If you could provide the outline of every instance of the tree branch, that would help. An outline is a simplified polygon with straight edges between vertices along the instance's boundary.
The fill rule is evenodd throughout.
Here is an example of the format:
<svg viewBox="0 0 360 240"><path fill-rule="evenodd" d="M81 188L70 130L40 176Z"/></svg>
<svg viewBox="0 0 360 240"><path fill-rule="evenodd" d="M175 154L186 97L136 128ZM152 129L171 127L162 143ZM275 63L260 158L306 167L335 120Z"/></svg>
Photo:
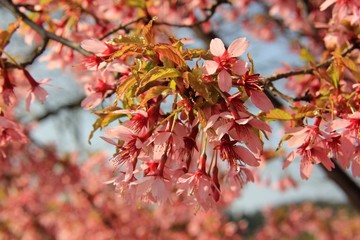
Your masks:
<svg viewBox="0 0 360 240"><path fill-rule="evenodd" d="M262 78L262 82L263 81L265 85L267 85L271 82L272 82L285 78L298 75L311 74L316 70L320 68L325 68L329 66L335 59L335 57L331 57L325 61L316 65L312 67L304 68L299 70L295 70L282 73L274 74L270 76ZM354 50L360 48L360 43L356 42L355 43L351 45L342 52L341 54L342 58Z"/></svg>
<svg viewBox="0 0 360 240"><path fill-rule="evenodd" d="M350 203L360 212L360 188L350 176L338 165L336 161L332 161L335 165L335 168L331 170L333 171L329 171L321 164L320 164L328 177L329 178L335 182L343 191L346 195Z"/></svg>
<svg viewBox="0 0 360 240"><path fill-rule="evenodd" d="M81 101L86 97L84 96L79 97L81 98L76 99L73 101L58 107L59 108L49 110L43 114L35 117L35 118L31 120L35 121L41 121L49 117L57 114L62 110L70 110L75 109L79 107L80 107Z"/></svg>
<svg viewBox="0 0 360 240"><path fill-rule="evenodd" d="M146 17L142 17L140 18L139 18L135 20L131 21L126 24L122 25L122 24L115 28L111 30L105 34L101 37L100 36L99 40L102 40L111 35L115 33L120 30L125 30L126 32L130 31L126 28L129 26L133 24L147 19Z"/></svg>
<svg viewBox="0 0 360 240"><path fill-rule="evenodd" d="M154 22L154 25L164 25L174 27L187 27L191 28L198 27L202 24L208 21L213 17L216 12L217 7L224 3L231 4L231 2L227 0L217 0L215 4L211 6L211 8L205 10L209 11L209 15L208 13L205 18L194 23L190 24L178 24L166 22Z"/></svg>
<svg viewBox="0 0 360 240"><path fill-rule="evenodd" d="M0 2L0 6L2 6L8 9L15 17L19 17L22 18L24 23L26 24L38 33L44 40L47 38L53 40L62 44L78 52L83 55L88 56L92 55L92 54L83 49L77 44L69 40L62 37L56 35L44 29L40 26L38 25L29 18L23 13L19 11L17 7L13 4L11 0L3 0Z"/></svg>

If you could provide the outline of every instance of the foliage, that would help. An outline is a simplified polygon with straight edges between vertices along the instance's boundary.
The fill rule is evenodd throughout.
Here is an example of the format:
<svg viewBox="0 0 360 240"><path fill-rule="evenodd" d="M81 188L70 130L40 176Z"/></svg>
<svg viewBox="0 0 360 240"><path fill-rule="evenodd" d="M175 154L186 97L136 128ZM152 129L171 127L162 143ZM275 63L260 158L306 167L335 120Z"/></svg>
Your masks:
<svg viewBox="0 0 360 240"><path fill-rule="evenodd" d="M47 62L47 67L68 70L71 64L75 82L81 86L86 96L78 103L71 103L69 107L79 106L94 113L97 117L89 136L89 143L97 131L102 130L102 140L115 147L111 160L115 173L113 177L106 171L103 181L113 184L124 201L132 203L148 202L174 206L181 202L210 211L230 203L248 182L259 181L258 168L271 158L280 157L284 159L283 169L299 158L301 179L309 179L314 165L322 165L344 190L352 203L360 210L359 188L344 170L350 169L352 177L360 177L360 108L359 59L360 38L360 5L357 0L295 1L267 0L229 1L225 0L173 1L128 1L94 0L90 1L70 0L53 1L25 0L3 0L0 4L4 11L10 12L17 19L6 28L0 31L0 93L0 160L9 170L0 170L10 184L4 184L2 190L6 201L11 200L11 185L23 176L27 185L51 180L36 171L25 177L40 161L46 172L55 173L69 164L77 169L75 175L65 176L60 181L76 188L92 201L87 202L97 210L93 197L83 186L75 187L78 183L88 180L76 160L58 157L55 149L37 145L31 136L35 123L54 114L49 112L30 123L18 118L16 111L21 111L23 102L28 113L35 100L45 103L48 97L47 78L40 80L33 77L32 64L40 58ZM264 76L256 70L259 59L254 60L248 50L251 41L239 35L227 47L217 34L220 26L234 22L245 29L256 38L266 41L272 41L280 36L287 38L293 45L292 50L305 62L301 69L286 65L271 76ZM284 130L278 149L264 151L263 145L271 135L273 122L280 124ZM188 46L189 39L174 37L177 28L187 28L206 44L205 49ZM18 35L33 48L31 52L19 58L11 54L12 41ZM279 189L297 186L291 177L286 177L277 184ZM36 215L41 213L29 208L36 207L34 192L30 192L33 204L20 210ZM102 222L113 231L115 222L110 213ZM57 188L60 182L53 182L54 189L46 189L57 195L67 190ZM31 225L47 231L37 217ZM280 89L274 83L280 79L284 80L286 89ZM293 150L284 158L283 143ZM106 194L97 201L106 201ZM33 152L40 155L38 163ZM30 160L18 160L27 155ZM28 169L21 164L31 164ZM74 192L76 201L79 192Z"/></svg>

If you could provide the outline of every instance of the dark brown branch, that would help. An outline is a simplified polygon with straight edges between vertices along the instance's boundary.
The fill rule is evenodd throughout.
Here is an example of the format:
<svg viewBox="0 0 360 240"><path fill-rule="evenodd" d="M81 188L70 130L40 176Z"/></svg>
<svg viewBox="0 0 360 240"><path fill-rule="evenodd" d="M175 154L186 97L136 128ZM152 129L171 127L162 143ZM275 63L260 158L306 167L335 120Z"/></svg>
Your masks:
<svg viewBox="0 0 360 240"><path fill-rule="evenodd" d="M39 34L42 38L42 39L46 39L47 38L53 40L62 44L78 52L83 55L88 56L92 54L83 49L77 44L69 40L62 37L56 35L46 30L34 22L23 13L19 11L17 7L13 4L11 0L3 0L1 1L0 2L0 6L7 8L15 17L22 18L23 22L26 24Z"/></svg>
<svg viewBox="0 0 360 240"><path fill-rule="evenodd" d="M327 68L335 59L335 57L331 57L325 61L316 65L312 67L304 68L299 70L295 70L282 73L274 74L270 76L261 79L264 81L265 85L267 85L271 82L279 80L283 78L291 77L292 76L308 74L313 74L315 70L319 69L320 68ZM360 48L360 43L354 43L344 50L341 55L343 57L350 53L354 50Z"/></svg>
<svg viewBox="0 0 360 240"><path fill-rule="evenodd" d="M335 168L331 170L333 171L329 171L322 165L321 165L323 168L327 176L337 184L343 191L346 195L350 203L360 212L360 188L355 182L334 160L333 163L335 164Z"/></svg>
<svg viewBox="0 0 360 240"><path fill-rule="evenodd" d="M29 58L23 62L17 64L10 62L6 61L5 64L6 68L24 68L29 65L30 65L45 51L49 41L49 38L45 37L43 40L42 44L36 47Z"/></svg>
<svg viewBox="0 0 360 240"><path fill-rule="evenodd" d="M58 107L58 108L51 110L46 111L44 114L37 116L32 120L36 121L41 121L49 117L57 114L62 110L70 110L79 108L81 104L81 101L86 97L84 96L79 97L81 98L76 99L73 101Z"/></svg>
<svg viewBox="0 0 360 240"><path fill-rule="evenodd" d="M102 40L111 35L115 33L120 30L125 30L126 32L130 31L126 28L129 26L133 24L139 22L144 21L148 18L144 17L140 17L142 18L139 18L135 20L131 21L126 24L122 24L115 28L111 30L105 34L101 37L100 36L99 40Z"/></svg>
<svg viewBox="0 0 360 240"><path fill-rule="evenodd" d="M154 22L154 25L164 25L174 27L186 27L191 28L198 27L202 24L207 22L208 21L213 17L216 12L217 7L224 3L231 4L231 2L227 0L217 0L215 4L211 6L211 8L205 10L209 12L204 19L203 19L191 24L178 24L166 22Z"/></svg>

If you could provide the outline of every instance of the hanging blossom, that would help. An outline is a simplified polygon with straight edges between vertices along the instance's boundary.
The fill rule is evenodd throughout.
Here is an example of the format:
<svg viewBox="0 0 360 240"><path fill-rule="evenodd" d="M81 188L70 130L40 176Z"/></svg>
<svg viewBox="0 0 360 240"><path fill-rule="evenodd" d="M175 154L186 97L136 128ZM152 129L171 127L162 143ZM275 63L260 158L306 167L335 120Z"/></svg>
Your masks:
<svg viewBox="0 0 360 240"><path fill-rule="evenodd" d="M307 126L297 131L287 134L293 136L287 141L287 145L291 148L297 147L297 149L289 154L282 168L288 167L293 160L298 156L301 156L300 169L302 179L307 179L310 177L314 164L318 164L321 163L327 170L331 171L331 169L335 167L334 163L329 159L328 154L328 149L325 144L323 140L326 134L319 129L321 118L316 118L314 126Z"/></svg>
<svg viewBox="0 0 360 240"><path fill-rule="evenodd" d="M4 103L8 106L10 106L14 105L17 100L16 95L15 97L14 89L15 85L11 82L8 72L6 68L3 68L1 71L1 75L3 78L3 84L1 88L1 91Z"/></svg>
<svg viewBox="0 0 360 240"><path fill-rule="evenodd" d="M339 134L341 135L334 135L333 139L332 137L333 143L331 146L333 148L334 156L339 156L339 161L340 165L344 168L349 168L351 164L352 176L360 177L360 146L359 142L360 130L360 112L354 112L353 114L349 114L342 119L338 119L333 121L327 130L332 131L340 131ZM335 153L340 152L337 154Z"/></svg>
<svg viewBox="0 0 360 240"><path fill-rule="evenodd" d="M26 101L26 110L29 111L30 111L30 107L31 103L33 103L35 99L37 99L42 103L44 103L48 95L47 91L39 85L42 84L46 83L50 80L48 78L44 79L43 80L38 82L31 76L29 72L24 69L23 72L30 85L30 88L27 94Z"/></svg>
<svg viewBox="0 0 360 240"><path fill-rule="evenodd" d="M213 60L206 60L204 63L204 71L206 75L210 75L217 74L218 78L218 83L219 87L223 92L227 92L231 89L232 85L232 74L243 75L247 70L247 64L244 60L239 60L236 58L243 54L248 47L249 43L245 38L239 38L233 41L230 45L226 50L224 44L220 38L216 38L211 40L210 45L210 51L214 56Z"/></svg>

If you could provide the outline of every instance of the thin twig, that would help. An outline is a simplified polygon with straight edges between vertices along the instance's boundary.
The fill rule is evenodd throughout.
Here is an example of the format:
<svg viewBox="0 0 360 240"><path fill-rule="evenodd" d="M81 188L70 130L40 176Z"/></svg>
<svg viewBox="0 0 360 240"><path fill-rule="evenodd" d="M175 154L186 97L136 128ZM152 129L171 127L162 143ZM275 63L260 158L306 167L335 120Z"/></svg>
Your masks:
<svg viewBox="0 0 360 240"><path fill-rule="evenodd" d="M122 25L122 24L115 28L111 30L105 34L101 37L100 36L99 40L102 40L111 35L115 33L120 30L124 30L128 32L128 31L127 27L135 23L146 20L148 18L144 17L143 17L136 19L127 23L128 24Z"/></svg>
<svg viewBox="0 0 360 240"><path fill-rule="evenodd" d="M261 80L266 84L264 85L269 85L269 83L285 78L298 75L311 74L313 74L315 70L319 69L320 68L325 68L329 66L335 59L335 57L331 57L325 61L316 65L312 67L309 67L297 70L290 71L282 73L274 74L270 76L262 78ZM354 43L347 48L342 52L341 56L345 56L354 50L360 48L360 44L358 43Z"/></svg>
<svg viewBox="0 0 360 240"><path fill-rule="evenodd" d="M204 19L203 19L191 24L178 24L166 22L154 22L154 25L164 25L173 27L177 27L184 28L182 27L192 28L197 27L204 23L205 23L211 19L214 15L216 12L217 7L224 3L231 4L231 2L227 0L217 0L215 4L211 6L212 7L206 10L210 12Z"/></svg>
<svg viewBox="0 0 360 240"><path fill-rule="evenodd" d="M88 56L93 55L87 51L83 49L77 44L69 40L62 37L56 35L44 29L40 26L38 25L29 18L23 13L19 11L17 7L13 4L11 0L3 0L1 1L0 2L0 6L2 6L6 8L16 17L20 17L22 18L24 23L26 24L38 33L42 38L42 39L46 39L47 38L53 40L62 44L78 52L83 55Z"/></svg>

